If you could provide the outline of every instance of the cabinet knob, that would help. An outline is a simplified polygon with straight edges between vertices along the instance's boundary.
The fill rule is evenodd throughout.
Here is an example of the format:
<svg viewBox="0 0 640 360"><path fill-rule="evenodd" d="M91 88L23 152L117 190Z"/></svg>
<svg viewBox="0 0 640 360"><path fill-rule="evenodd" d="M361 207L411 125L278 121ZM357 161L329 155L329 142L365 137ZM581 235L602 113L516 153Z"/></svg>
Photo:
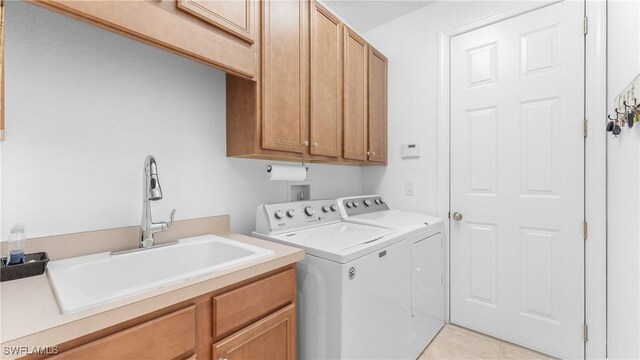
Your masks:
<svg viewBox="0 0 640 360"><path fill-rule="evenodd" d="M372 152L371 155L374 156L376 155L375 152Z"/></svg>
<svg viewBox="0 0 640 360"><path fill-rule="evenodd" d="M319 147L319 145L316 141L314 144L313 142L313 147L317 147L315 148Z"/></svg>
<svg viewBox="0 0 640 360"><path fill-rule="evenodd" d="M371 154L371 152L369 151L367 151L367 155L370 156Z"/></svg>
<svg viewBox="0 0 640 360"><path fill-rule="evenodd" d="M303 143L304 146L309 146L309 141L305 140Z"/></svg>

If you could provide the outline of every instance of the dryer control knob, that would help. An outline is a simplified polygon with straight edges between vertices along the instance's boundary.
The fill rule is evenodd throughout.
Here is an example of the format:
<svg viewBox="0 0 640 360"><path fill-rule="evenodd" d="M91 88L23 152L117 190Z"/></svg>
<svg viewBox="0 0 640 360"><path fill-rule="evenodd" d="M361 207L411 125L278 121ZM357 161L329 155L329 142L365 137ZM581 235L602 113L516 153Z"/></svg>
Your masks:
<svg viewBox="0 0 640 360"><path fill-rule="evenodd" d="M353 203L351 202L347 202L346 204L347 208L351 208L353 207Z"/></svg>
<svg viewBox="0 0 640 360"><path fill-rule="evenodd" d="M282 219L285 215L283 211L281 210L277 210L274 215L276 219Z"/></svg>
<svg viewBox="0 0 640 360"><path fill-rule="evenodd" d="M311 216L315 215L315 210L310 206L306 206L304 210L307 216Z"/></svg>
<svg viewBox="0 0 640 360"><path fill-rule="evenodd" d="M295 215L295 211L292 209L288 209L290 210L287 210L286 214L288 217L293 218Z"/></svg>
<svg viewBox="0 0 640 360"><path fill-rule="evenodd" d="M367 205L367 207L371 205L371 201L367 199L366 198L363 202L366 207Z"/></svg>
<svg viewBox="0 0 640 360"><path fill-rule="evenodd" d="M332 212L334 212L338 210L338 207L335 205L331 205L330 209L331 209Z"/></svg>
<svg viewBox="0 0 640 360"><path fill-rule="evenodd" d="M329 212L330 210L329 206L326 206L326 205L322 207L322 211L325 213Z"/></svg>

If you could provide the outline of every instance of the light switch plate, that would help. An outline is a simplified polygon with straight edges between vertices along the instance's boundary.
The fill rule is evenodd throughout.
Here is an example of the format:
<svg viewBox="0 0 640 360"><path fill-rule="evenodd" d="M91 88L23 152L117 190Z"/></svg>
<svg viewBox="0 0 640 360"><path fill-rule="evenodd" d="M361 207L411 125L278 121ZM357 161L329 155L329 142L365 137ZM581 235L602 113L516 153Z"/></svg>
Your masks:
<svg viewBox="0 0 640 360"><path fill-rule="evenodd" d="M401 157L404 158L419 158L420 156L420 144L418 143L408 143L406 144L402 144L401 147Z"/></svg>

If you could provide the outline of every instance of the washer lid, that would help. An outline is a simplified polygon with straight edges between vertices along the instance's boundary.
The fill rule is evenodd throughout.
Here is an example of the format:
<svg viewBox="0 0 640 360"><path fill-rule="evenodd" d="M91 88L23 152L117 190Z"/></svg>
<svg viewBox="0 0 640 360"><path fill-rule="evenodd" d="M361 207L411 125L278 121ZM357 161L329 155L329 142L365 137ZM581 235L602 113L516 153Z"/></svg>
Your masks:
<svg viewBox="0 0 640 360"><path fill-rule="evenodd" d="M332 224L273 236L271 236L274 240L294 246L301 247L309 254L342 263L352 260L374 250L382 244L387 245L395 240L401 240L395 236L393 230L379 227L342 222Z"/></svg>
<svg viewBox="0 0 640 360"><path fill-rule="evenodd" d="M419 213L397 210L383 210L360 215L352 216L348 217L347 220L362 224L366 224L375 225L398 230L409 231L430 226L437 224L442 223L442 219Z"/></svg>

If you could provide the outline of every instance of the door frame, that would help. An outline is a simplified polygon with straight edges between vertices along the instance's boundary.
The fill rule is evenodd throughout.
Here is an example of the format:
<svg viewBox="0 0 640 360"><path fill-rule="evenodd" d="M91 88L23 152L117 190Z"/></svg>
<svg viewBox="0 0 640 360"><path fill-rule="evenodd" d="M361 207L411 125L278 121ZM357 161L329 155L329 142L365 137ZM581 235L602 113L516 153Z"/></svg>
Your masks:
<svg viewBox="0 0 640 360"><path fill-rule="evenodd" d="M588 224L588 239L584 242L585 290L585 322L588 326L588 339L585 343L585 359L606 359L606 225L606 134L603 130L604 122L599 120L606 118L606 1L584 1L585 16L588 20L588 31L585 37L585 80L584 88L585 116L587 121L584 156L585 187L585 220ZM438 128L438 181L439 185L438 206L438 214L449 221L445 221L445 319L450 323L450 221L448 217L450 210L450 42L453 37L557 3L563 0L543 0L507 5L495 11L440 30L438 34L438 101L437 106Z"/></svg>

